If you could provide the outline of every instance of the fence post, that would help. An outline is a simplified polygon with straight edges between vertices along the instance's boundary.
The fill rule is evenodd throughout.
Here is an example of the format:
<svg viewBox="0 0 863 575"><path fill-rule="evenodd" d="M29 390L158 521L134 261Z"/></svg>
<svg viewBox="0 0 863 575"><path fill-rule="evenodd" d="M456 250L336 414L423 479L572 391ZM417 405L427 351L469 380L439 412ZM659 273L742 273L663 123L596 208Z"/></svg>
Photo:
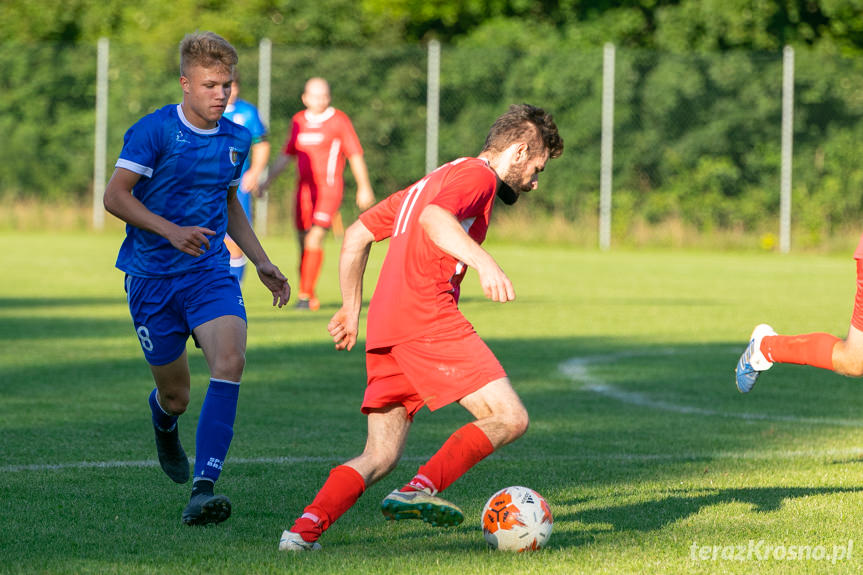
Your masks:
<svg viewBox="0 0 863 575"><path fill-rule="evenodd" d="M440 77L440 54L441 48L439 40L433 39L428 43L427 98L426 166L426 174L437 168L438 164L439 107Z"/></svg>
<svg viewBox="0 0 863 575"><path fill-rule="evenodd" d="M781 253L788 253L790 249L791 236L790 232L791 216L792 166L793 126L794 72L794 49L790 46L785 46L783 53L782 119L781 138L781 170L780 193L780 237L779 244Z"/></svg>
<svg viewBox="0 0 863 575"><path fill-rule="evenodd" d="M601 250L608 250L610 246L611 233L612 201L612 173L613 151L614 113L615 46L611 43L605 43L603 54L603 73L601 139L600 207L599 222L599 246Z"/></svg>
<svg viewBox="0 0 863 575"><path fill-rule="evenodd" d="M259 114L264 125L269 132L270 126L271 98L271 74L272 42L267 38L262 38L259 44L258 96L258 106ZM265 194L255 200L254 219L254 226L257 236L262 237L267 234L268 205L268 195ZM266 179L268 170L266 167L260 177L262 180Z"/></svg>
<svg viewBox="0 0 863 575"><path fill-rule="evenodd" d="M99 230L104 229L105 213L103 202L106 180L107 131L109 43L108 38L103 37L98 39L97 60L97 79L94 154L93 193L93 228Z"/></svg>

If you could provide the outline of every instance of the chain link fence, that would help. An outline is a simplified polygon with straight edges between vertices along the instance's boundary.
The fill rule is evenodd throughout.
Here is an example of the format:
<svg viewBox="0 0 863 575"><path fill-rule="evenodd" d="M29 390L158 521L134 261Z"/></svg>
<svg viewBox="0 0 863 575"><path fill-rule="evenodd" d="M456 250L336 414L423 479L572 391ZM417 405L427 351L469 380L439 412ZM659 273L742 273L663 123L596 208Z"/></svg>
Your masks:
<svg viewBox="0 0 863 575"><path fill-rule="evenodd" d="M684 246L689 236L722 230L737 234L760 234L769 248L771 234L778 235L782 102L782 55L746 52L682 54L616 49L612 173L612 244L639 244L657 229ZM437 158L441 162L480 151L490 123L512 103L529 102L552 111L567 145L564 155L543 174L540 190L515 211L527 221L551 215L596 231L599 203L602 127L603 49L580 52L446 46L441 48ZM428 52L422 45L359 51L273 45L269 69L270 135L274 155L282 148L292 115L303 107L299 98L307 78L321 75L330 81L334 106L348 113L363 144L375 193L381 198L419 179L426 171ZM93 154L95 139L96 47L2 45L0 49L4 98L0 103L0 123L5 161L0 166L0 199L5 205L20 198L86 202L93 190ZM863 168L857 158L863 136L863 64L862 60L797 51L795 70L793 193L795 245L811 246L840 231L858 227L863 205ZM177 48L109 45L106 162L109 175L127 128L146 112L180 99ZM289 170L271 191L268 216L269 233L289 233L293 171ZM255 47L240 49L241 98L259 102L260 51ZM346 175L345 221L356 215L351 199L353 182L349 169Z"/></svg>

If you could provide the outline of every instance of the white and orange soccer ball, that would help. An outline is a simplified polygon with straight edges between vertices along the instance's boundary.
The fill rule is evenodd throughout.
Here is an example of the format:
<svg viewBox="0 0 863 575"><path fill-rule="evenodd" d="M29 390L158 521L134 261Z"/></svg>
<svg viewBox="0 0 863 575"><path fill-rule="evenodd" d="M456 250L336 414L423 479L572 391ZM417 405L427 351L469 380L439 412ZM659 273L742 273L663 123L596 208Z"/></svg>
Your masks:
<svg viewBox="0 0 863 575"><path fill-rule="evenodd" d="M546 544L552 532L553 519L550 507L542 496L534 490L520 486L512 486L500 490L490 497L483 509L482 524L484 537L490 548L507 551L518 551L539 550Z"/></svg>

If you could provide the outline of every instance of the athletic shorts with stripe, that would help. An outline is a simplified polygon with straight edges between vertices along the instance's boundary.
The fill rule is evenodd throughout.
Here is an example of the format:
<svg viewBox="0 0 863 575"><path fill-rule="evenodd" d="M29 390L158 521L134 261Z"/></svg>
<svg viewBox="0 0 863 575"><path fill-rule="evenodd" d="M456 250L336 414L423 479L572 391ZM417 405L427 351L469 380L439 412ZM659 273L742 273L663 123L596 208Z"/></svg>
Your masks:
<svg viewBox="0 0 863 575"><path fill-rule="evenodd" d="M412 419L416 412L425 404L433 411L460 399L493 381L506 377L505 371L492 352L469 324L470 329L456 335L449 334L433 337L424 337L388 347L367 350L366 363L368 382L361 411L367 414L373 409L402 404L407 409L408 417Z"/></svg>
<svg viewBox="0 0 863 575"><path fill-rule="evenodd" d="M343 197L343 192L336 188L322 188L308 182L301 182L296 196L295 215L295 224L297 229L301 231L308 231L314 224L328 230L331 227L335 213L339 210Z"/></svg>
<svg viewBox="0 0 863 575"><path fill-rule="evenodd" d="M148 363L155 366L168 364L180 357L185 349L187 340L195 328L208 321L227 315L235 315L246 321L246 314L242 295L237 278L231 275L226 268L209 270L163 278L144 278L126 275L125 285L130 311L138 339Z"/></svg>

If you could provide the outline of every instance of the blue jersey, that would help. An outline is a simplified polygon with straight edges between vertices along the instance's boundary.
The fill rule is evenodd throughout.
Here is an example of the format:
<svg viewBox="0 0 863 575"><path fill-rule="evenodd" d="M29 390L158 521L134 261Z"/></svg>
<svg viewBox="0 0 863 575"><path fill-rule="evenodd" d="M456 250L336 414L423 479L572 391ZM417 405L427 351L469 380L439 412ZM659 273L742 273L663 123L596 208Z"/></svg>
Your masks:
<svg viewBox="0 0 863 575"><path fill-rule="evenodd" d="M213 129L205 130L193 126L185 117L180 105L168 105L142 118L125 133L123 150L115 166L129 170L143 176L133 188L133 195L151 211L180 226L201 226L215 231L217 235L209 237L210 247L204 254L196 258L174 248L168 240L154 233L129 225L117 259L117 267L132 276L153 278L173 276L191 271L223 267L227 272L229 265L229 254L223 240L227 227L227 192L230 187L239 184L243 164L249 153L251 138L248 130L224 118Z"/></svg>

